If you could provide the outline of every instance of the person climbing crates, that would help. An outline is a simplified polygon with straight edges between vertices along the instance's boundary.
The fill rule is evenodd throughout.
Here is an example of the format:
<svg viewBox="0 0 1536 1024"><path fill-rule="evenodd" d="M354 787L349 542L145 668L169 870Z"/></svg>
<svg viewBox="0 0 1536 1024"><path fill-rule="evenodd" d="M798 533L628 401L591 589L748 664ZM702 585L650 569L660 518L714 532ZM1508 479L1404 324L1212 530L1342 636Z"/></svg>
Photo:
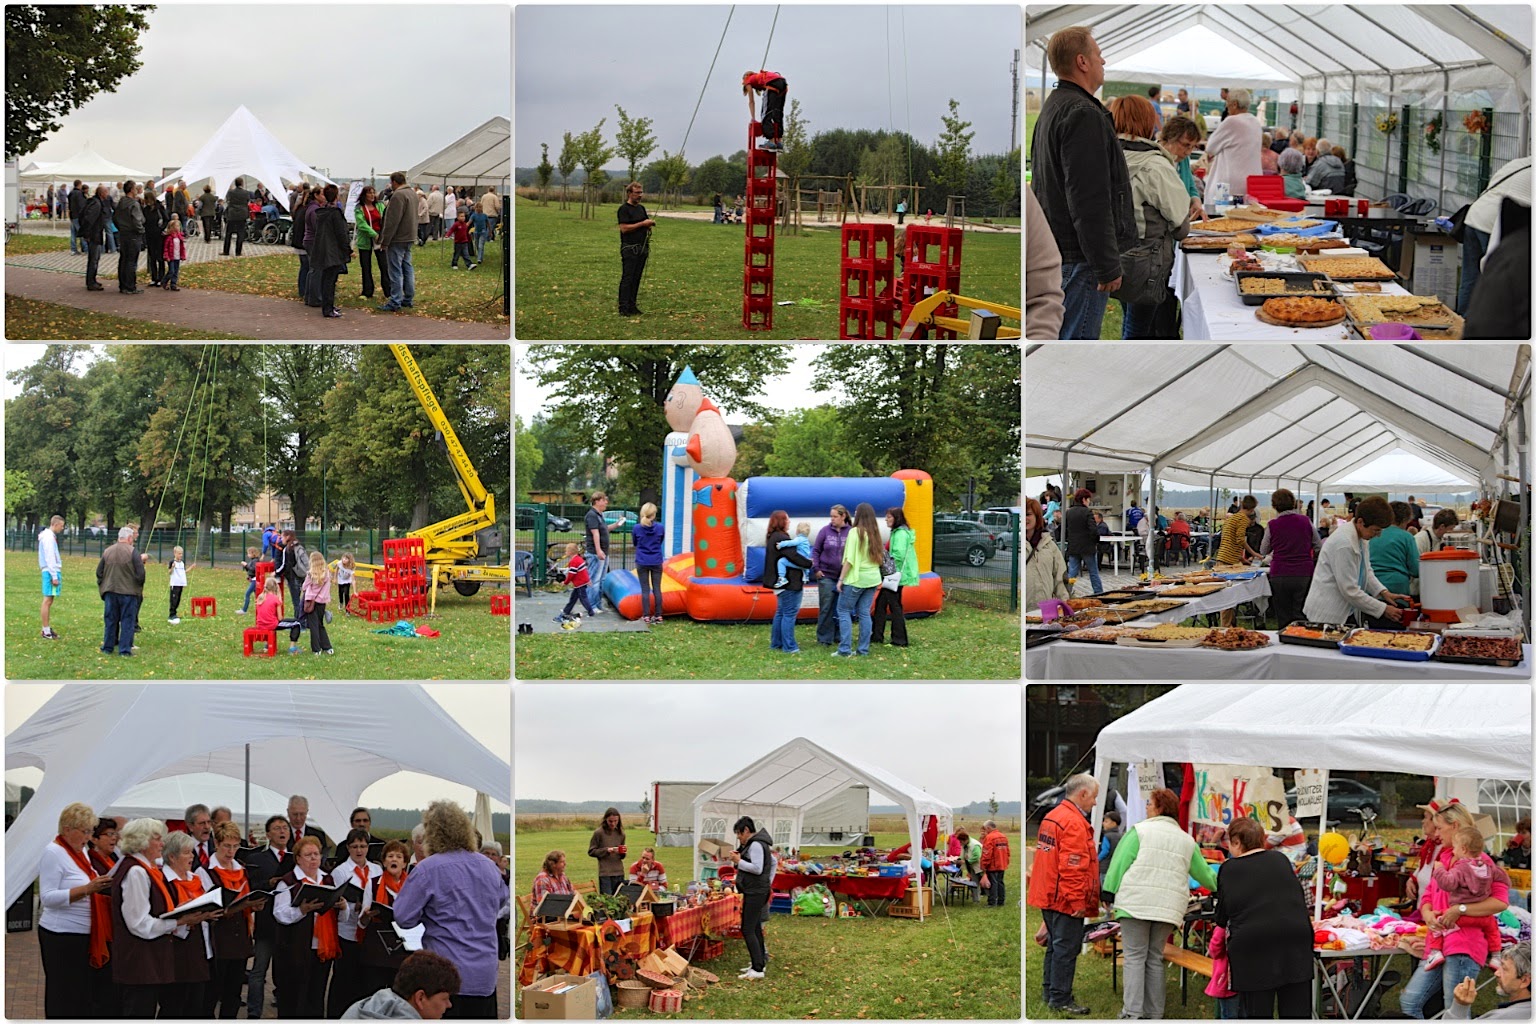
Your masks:
<svg viewBox="0 0 1536 1024"><path fill-rule="evenodd" d="M742 78L743 93L749 99L749 111L753 120L757 120L755 90L765 93L764 108L760 123L760 134L765 141L760 144L761 149L773 152L783 152L783 115L788 82L776 71L745 72Z"/></svg>

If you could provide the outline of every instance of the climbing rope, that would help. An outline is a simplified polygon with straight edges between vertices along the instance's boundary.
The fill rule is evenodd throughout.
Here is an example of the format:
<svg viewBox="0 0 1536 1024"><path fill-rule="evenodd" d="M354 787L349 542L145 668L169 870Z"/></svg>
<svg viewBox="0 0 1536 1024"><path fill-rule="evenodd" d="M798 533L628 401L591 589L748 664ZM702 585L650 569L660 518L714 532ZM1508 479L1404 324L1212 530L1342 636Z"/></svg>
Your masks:
<svg viewBox="0 0 1536 1024"><path fill-rule="evenodd" d="M687 129L679 155L686 151L686 144L703 99L719 53L722 47L732 17L733 17L735 5L732 5L729 13L708 72L694 111Z"/></svg>
<svg viewBox="0 0 1536 1024"><path fill-rule="evenodd" d="M903 7L901 14L902 47L903 59L904 87L904 97L906 109L907 141L907 149L909 169L908 178L908 185L916 185L912 167L912 135L910 111L910 86L907 67L907 42L905 34L905 20ZM914 195L914 207L917 199Z"/></svg>
<svg viewBox="0 0 1536 1024"><path fill-rule="evenodd" d="M767 70L767 59L780 9L780 5L776 5L775 12L768 39L763 59L760 65L760 70Z"/></svg>
<svg viewBox="0 0 1536 1024"><path fill-rule="evenodd" d="M188 406L184 413L170 465L167 470L167 476L155 508L154 520L149 524L149 534L146 538L146 543L153 533L154 524L158 522L165 495L179 457L179 449L189 421L193 403L199 391L203 366L202 358L200 358L192 389L189 394ZM212 346L205 346L204 358L207 354L207 349Z"/></svg>
<svg viewBox="0 0 1536 1024"><path fill-rule="evenodd" d="M178 515L176 534L176 544L181 544L184 530L186 501L190 485L190 467L195 458L196 439L203 431L202 422L204 411L207 411L211 422L212 409L209 401L207 388L205 383L201 394L202 400L199 404L191 451L189 457L188 470L184 480L184 488ZM204 356L210 361L210 377L216 364L216 352L205 351ZM206 347L211 350L212 346Z"/></svg>
<svg viewBox="0 0 1536 1024"><path fill-rule="evenodd" d="M218 368L218 351L214 350L209 401L209 413L207 437L205 443L205 454L199 498L198 513L196 519L196 539L193 552L193 561L197 556L203 536L202 516L206 494L206 481L213 434L214 414L216 403Z"/></svg>

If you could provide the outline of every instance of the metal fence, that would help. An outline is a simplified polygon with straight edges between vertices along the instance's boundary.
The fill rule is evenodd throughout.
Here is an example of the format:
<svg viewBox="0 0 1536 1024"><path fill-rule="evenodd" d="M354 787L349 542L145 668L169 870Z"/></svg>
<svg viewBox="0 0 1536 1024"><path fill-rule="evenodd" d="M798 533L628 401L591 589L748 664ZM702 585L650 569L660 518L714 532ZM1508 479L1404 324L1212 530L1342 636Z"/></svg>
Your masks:
<svg viewBox="0 0 1536 1024"><path fill-rule="evenodd" d="M183 546L186 560L207 567L237 567L247 556L248 548L262 549L261 531L213 532L194 548L197 531L159 528L147 535L141 532L137 546L141 552L150 554L155 562L168 562L175 546ZM406 537L406 531L339 529L324 531L300 531L295 535L308 552L318 551L329 560L350 552L357 562L379 564L383 556L382 541ZM66 531L58 540L60 554L99 558L105 548L116 541L116 532L95 534ZM24 531L6 531L5 546L10 551L36 550L36 534ZM487 564L504 565L505 552L486 552Z"/></svg>
<svg viewBox="0 0 1536 1024"><path fill-rule="evenodd" d="M979 566L969 563L970 548L937 553L931 568L943 578L947 599L978 607L1016 613L1020 602L1019 516L1012 516L1008 528L987 530L993 538L989 552ZM548 568L563 561L566 544L577 543L585 550L582 526L588 506L519 504L515 512L514 549L533 553L533 584L542 585L548 581ZM634 550L630 532L613 529L610 533L610 569L634 569ZM555 515L570 522L569 530L556 530L549 522Z"/></svg>

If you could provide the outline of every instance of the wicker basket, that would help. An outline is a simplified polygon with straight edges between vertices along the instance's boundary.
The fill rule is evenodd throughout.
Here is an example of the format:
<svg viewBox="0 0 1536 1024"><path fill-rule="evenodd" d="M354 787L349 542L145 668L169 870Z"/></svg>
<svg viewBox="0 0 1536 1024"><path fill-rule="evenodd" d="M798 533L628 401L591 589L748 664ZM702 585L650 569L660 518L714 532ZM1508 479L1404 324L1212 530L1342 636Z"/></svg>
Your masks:
<svg viewBox="0 0 1536 1024"><path fill-rule="evenodd" d="M1510 879L1511 885L1517 888L1526 889L1531 888L1532 880L1532 871L1529 869L1509 869L1507 873Z"/></svg>
<svg viewBox="0 0 1536 1024"><path fill-rule="evenodd" d="M645 982L629 980L618 982L614 989L614 997L616 1005L626 1008L634 1009L647 1008L651 989Z"/></svg>
<svg viewBox="0 0 1536 1024"><path fill-rule="evenodd" d="M682 1009L683 1001L683 993L676 989L662 989L649 992L649 1007L652 1013L673 1013L678 1012Z"/></svg>

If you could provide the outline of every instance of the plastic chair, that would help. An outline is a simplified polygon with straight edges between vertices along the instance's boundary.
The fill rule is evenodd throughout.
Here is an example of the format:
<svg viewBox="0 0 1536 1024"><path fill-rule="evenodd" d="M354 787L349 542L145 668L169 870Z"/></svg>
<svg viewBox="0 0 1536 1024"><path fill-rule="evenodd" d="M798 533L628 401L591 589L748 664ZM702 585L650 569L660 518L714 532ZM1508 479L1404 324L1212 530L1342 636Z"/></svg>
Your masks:
<svg viewBox="0 0 1536 1024"><path fill-rule="evenodd" d="M1292 212L1302 212L1305 208L1305 201L1285 196L1284 176L1272 175L1251 175L1246 178L1247 197L1251 200L1257 200L1270 209Z"/></svg>
<svg viewBox="0 0 1536 1024"><path fill-rule="evenodd" d="M533 551L519 551L512 554L512 582L514 586L520 583L528 589L528 596L533 597Z"/></svg>

